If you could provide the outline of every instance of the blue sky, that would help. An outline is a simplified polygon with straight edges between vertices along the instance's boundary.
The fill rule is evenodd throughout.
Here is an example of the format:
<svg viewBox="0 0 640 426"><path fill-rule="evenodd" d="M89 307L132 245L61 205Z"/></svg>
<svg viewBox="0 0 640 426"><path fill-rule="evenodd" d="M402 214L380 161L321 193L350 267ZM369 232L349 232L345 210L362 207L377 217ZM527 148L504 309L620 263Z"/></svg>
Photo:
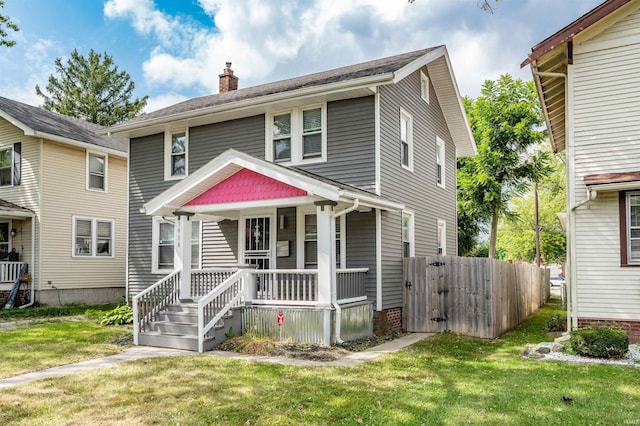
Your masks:
<svg viewBox="0 0 640 426"><path fill-rule="evenodd" d="M417 0L411 5L405 0L25 0L6 0L2 12L19 25L21 32L9 34L18 44L11 48L0 47L0 95L35 105L41 105L41 99L35 95L35 84L45 87L48 76L54 72L54 60L60 56L64 61L75 47L84 55L91 49L112 55L116 64L129 73L136 84L136 96L149 95L149 111L192 97L216 93L219 75L226 61L231 61L241 88L441 44L447 44L461 94L476 97L484 80L494 79L505 72L528 80L531 76L529 69L520 70L519 65L534 45L599 4L602 0L501 0L492 15L478 8L479 0Z"/></svg>

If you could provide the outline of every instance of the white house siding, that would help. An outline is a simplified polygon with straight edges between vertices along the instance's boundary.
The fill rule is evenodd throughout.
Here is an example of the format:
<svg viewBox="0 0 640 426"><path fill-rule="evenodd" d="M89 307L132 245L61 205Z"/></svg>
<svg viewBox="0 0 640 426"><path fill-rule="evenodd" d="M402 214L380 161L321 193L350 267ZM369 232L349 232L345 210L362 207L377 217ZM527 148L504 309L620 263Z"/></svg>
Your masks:
<svg viewBox="0 0 640 426"><path fill-rule="evenodd" d="M43 290L50 290L52 285L61 290L98 289L114 289L111 299L118 300L124 292L125 282L127 216L127 164L126 159L112 155L108 155L107 181L107 193L86 190L86 150L44 140L43 144L42 185L42 286ZM114 220L113 257L72 257L74 245L72 239L73 215L93 218ZM100 152L97 146L95 152Z"/></svg>
<svg viewBox="0 0 640 426"><path fill-rule="evenodd" d="M573 89L573 136L575 143L575 155L574 190L571 196L571 205L586 199L585 175L634 171L640 170L640 104L637 99L640 89L640 13L635 12L597 37L574 48L574 63L572 67L570 83ZM618 204L618 191L599 192L597 199L577 209L575 230L576 248L575 252L578 318L633 320L640 320L640 268L620 266L620 254Z"/></svg>
<svg viewBox="0 0 640 426"><path fill-rule="evenodd" d="M21 185L0 188L0 198L34 211L39 218L40 213L38 172L40 168L40 160L41 140L33 137L25 136L24 132L0 117L0 147L9 146L21 141L22 154L21 159ZM12 247L19 251L21 260L31 263L32 253L31 220L27 219L23 221L14 221L13 226L18 232L17 236L12 239ZM37 264L31 266L33 281L38 289L39 277L39 268ZM36 234L38 231L38 224L36 219ZM39 256L36 255L36 263ZM36 238L36 247L38 242Z"/></svg>

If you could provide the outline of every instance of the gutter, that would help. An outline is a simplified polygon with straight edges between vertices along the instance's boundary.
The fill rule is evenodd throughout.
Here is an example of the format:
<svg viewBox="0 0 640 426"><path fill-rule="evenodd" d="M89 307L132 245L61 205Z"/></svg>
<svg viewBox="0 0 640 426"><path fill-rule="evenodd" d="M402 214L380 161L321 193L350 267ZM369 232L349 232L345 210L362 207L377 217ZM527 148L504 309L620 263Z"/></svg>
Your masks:
<svg viewBox="0 0 640 426"><path fill-rule="evenodd" d="M336 342L340 344L344 342L341 338L341 308L337 301L337 286L335 273L331 283L331 302L336 311L336 326L335 330ZM333 214L334 220L351 212L355 210L359 207L359 199L355 199L354 203L351 207L344 209L339 212ZM335 262L335 255L332 261Z"/></svg>

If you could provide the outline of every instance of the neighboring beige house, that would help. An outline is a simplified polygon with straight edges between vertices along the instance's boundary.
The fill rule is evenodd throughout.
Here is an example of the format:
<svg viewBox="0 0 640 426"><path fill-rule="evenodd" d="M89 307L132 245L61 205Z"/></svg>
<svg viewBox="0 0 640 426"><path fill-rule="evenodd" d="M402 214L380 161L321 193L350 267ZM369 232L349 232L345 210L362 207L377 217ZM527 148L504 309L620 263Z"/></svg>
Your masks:
<svg viewBox="0 0 640 426"><path fill-rule="evenodd" d="M28 264L31 280L23 286L15 306L37 303L51 305L74 303L94 303L123 301L125 286L127 227L127 147L120 139L95 134L100 126L0 97L0 304L4 305L10 290L24 264Z"/></svg>
<svg viewBox="0 0 640 426"><path fill-rule="evenodd" d="M537 45L522 65L531 65L553 146L556 152L566 150L567 186L567 205L566 216L568 260L566 272L569 289L569 313L572 327L597 326L617 326L626 329L631 341L640 341L640 101L640 0L611 0L605 2Z"/></svg>

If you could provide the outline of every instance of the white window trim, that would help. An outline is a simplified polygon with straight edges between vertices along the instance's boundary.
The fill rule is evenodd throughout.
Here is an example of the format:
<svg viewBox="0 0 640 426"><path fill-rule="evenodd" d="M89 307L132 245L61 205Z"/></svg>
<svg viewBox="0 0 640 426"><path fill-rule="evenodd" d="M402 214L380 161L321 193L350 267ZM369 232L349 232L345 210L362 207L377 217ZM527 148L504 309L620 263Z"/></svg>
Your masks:
<svg viewBox="0 0 640 426"><path fill-rule="evenodd" d="M14 146L15 145L11 144L10 145L2 147L0 147L0 151L9 150L11 150L11 158L10 171L11 177L10 181L11 183L7 185L0 185L0 188L6 188L15 186L13 177L14 178L13 174L14 170L13 171L15 160L14 156L15 154L14 150Z"/></svg>
<svg viewBox="0 0 640 426"><path fill-rule="evenodd" d="M425 75L423 71L421 71L420 74L421 81L420 82L421 93L421 97L428 105L429 103L429 94L430 90L429 83L429 76Z"/></svg>
<svg viewBox="0 0 640 426"><path fill-rule="evenodd" d="M440 234L440 238L442 243L442 252L441 254L437 253L438 249L437 244L437 238L436 241L436 253L437 255L446 256L447 254L447 249L446 238L447 234L446 229L446 221L445 221L438 219L437 222L437 233Z"/></svg>
<svg viewBox="0 0 640 426"><path fill-rule="evenodd" d="M109 154L97 151L87 150L86 153L86 190L90 191L107 193L108 191L108 155ZM104 189L94 188L90 187L90 155L100 156L104 158Z"/></svg>
<svg viewBox="0 0 640 426"><path fill-rule="evenodd" d="M80 216L72 215L72 245L71 250L73 258L84 258L88 259L105 258L115 258L115 220L113 219ZM76 224L77 220L91 221L91 235L92 239L91 250L91 255L76 255ZM111 251L110 255L97 255L97 222L109 222L111 225Z"/></svg>
<svg viewBox="0 0 640 426"><path fill-rule="evenodd" d="M408 235L410 248L409 249L409 253L410 257L415 257L415 213L411 211L407 210L402 210L402 221L407 215L408 219ZM402 228L402 222L401 220L401 230ZM401 237L403 245L404 241Z"/></svg>
<svg viewBox="0 0 640 426"><path fill-rule="evenodd" d="M408 154L408 165L403 164L402 159L402 153L403 149L401 136L399 137L400 160L401 167L408 170L412 172L414 171L413 164L414 164L413 157L413 120L411 114L400 108L399 122L398 123L400 132L399 133L400 136L401 134L401 118L404 118L407 123L407 134Z"/></svg>
<svg viewBox="0 0 640 426"><path fill-rule="evenodd" d="M626 235L627 265L636 265L640 263L640 259L633 259L631 255L632 251L631 250L631 226L630 222L631 218L631 206L630 200L632 195L640 195L640 192L634 191L636 192L629 192L625 194L626 199L625 201L626 205L626 209L625 213L626 217L625 229Z"/></svg>
<svg viewBox="0 0 640 426"><path fill-rule="evenodd" d="M436 182L439 187L445 188L446 164L446 154L445 143L440 137L436 136L436 169L438 165L438 153L440 154L440 158L442 162L441 167L441 181L437 183L437 174L436 177Z"/></svg>
<svg viewBox="0 0 640 426"><path fill-rule="evenodd" d="M291 113L291 160L277 163L287 166L292 165L321 163L327 161L327 109L326 102L315 104L267 113L265 123L265 161L274 162L273 127L273 120L275 116ZM321 123L322 127L321 140L321 157L303 159L303 141L302 134L303 130L302 117L305 110L321 108Z"/></svg>
<svg viewBox="0 0 640 426"><path fill-rule="evenodd" d="M175 221L163 218L164 217L157 217L153 216L152 221L152 273L165 273L172 272L172 269L161 269L157 267L158 263L159 255L159 243L158 245L160 230L159 232L160 223L170 223L174 225L174 234L175 232ZM175 235L174 237L174 245L175 243Z"/></svg>
<svg viewBox="0 0 640 426"><path fill-rule="evenodd" d="M296 216L296 243L297 269L304 269L304 258L305 226L305 215L317 214L317 208L314 206L302 206L297 208ZM340 221L341 238L340 241L340 264L336 264L336 269L347 269L347 257L346 244L347 238L346 215L343 215L336 219Z"/></svg>
<svg viewBox="0 0 640 426"><path fill-rule="evenodd" d="M189 162L189 128L184 129L180 129L169 131L165 131L164 156L164 180L181 180L188 176L189 172L188 168ZM184 175L171 175L171 164L172 166L171 157L171 153L172 135L178 133L184 133L185 133L186 142L185 145L185 171Z"/></svg>

